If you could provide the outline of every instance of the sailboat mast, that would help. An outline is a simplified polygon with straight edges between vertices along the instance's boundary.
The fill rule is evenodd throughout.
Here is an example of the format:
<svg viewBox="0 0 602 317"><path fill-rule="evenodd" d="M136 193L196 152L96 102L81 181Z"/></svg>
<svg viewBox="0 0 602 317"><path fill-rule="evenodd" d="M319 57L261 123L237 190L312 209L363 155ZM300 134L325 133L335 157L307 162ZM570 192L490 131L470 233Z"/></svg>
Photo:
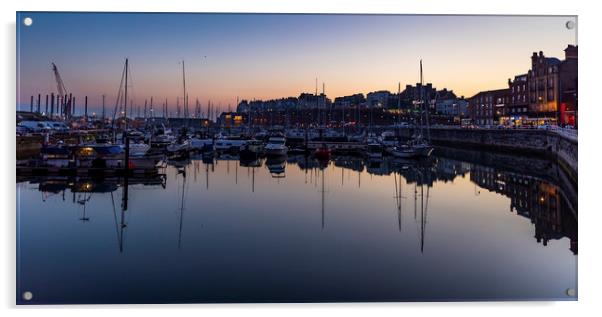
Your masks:
<svg viewBox="0 0 602 317"><path fill-rule="evenodd" d="M430 143L431 136L430 138L430 132L429 113L430 109L429 108L429 103L425 102L424 109L425 107L425 115L426 125L427 135L427 139ZM423 73L422 60L420 60L420 70L421 84L423 80Z"/></svg>
<svg viewBox="0 0 602 317"><path fill-rule="evenodd" d="M128 58L126 58L125 63L125 77L124 96L124 117L125 127L125 131L127 131L127 95L128 89L127 91L128 83Z"/></svg>
<svg viewBox="0 0 602 317"><path fill-rule="evenodd" d="M422 62L422 58L420 61L420 82L422 86L423 83L423 73Z"/></svg>
<svg viewBox="0 0 602 317"><path fill-rule="evenodd" d="M397 102L398 112L398 116L400 127L401 125L401 113L400 96L400 82L398 82L398 95Z"/></svg>
<svg viewBox="0 0 602 317"><path fill-rule="evenodd" d="M186 89L185 70L185 62L186 61L182 60L182 69L183 89L183 107L184 117L187 118L188 118L188 103Z"/></svg>

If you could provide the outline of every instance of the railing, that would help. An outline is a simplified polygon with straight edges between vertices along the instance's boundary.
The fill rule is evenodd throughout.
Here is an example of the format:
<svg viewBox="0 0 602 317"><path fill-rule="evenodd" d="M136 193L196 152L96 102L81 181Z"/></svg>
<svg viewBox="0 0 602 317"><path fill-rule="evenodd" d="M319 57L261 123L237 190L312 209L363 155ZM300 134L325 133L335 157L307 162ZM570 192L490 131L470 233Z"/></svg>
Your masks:
<svg viewBox="0 0 602 317"><path fill-rule="evenodd" d="M547 130L552 131L570 139L577 141L578 137L578 131L577 129L558 127L560 126L550 126Z"/></svg>
<svg viewBox="0 0 602 317"><path fill-rule="evenodd" d="M452 125L445 125L435 124L431 125L431 129L478 129L501 130L540 130L553 132L561 135L572 140L577 141L578 137L578 130L573 128L565 128L558 126L553 125L547 126L494 126L496 125L486 126L472 125L468 126Z"/></svg>

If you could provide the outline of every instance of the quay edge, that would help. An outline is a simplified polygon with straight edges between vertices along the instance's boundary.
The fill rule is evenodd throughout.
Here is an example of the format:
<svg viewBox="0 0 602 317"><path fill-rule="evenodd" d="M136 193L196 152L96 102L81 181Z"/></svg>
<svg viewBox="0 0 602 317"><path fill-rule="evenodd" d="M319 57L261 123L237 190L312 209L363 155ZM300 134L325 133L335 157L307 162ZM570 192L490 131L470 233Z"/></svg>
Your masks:
<svg viewBox="0 0 602 317"><path fill-rule="evenodd" d="M578 145L577 138L571 138L556 132L544 130L500 129L469 129L447 128L431 128L430 132L432 141L435 145L456 146L507 152L510 151L511 154L526 154L542 156L552 160L556 161L566 174L573 185L577 188L578 174ZM411 131L408 129L404 131L409 135Z"/></svg>

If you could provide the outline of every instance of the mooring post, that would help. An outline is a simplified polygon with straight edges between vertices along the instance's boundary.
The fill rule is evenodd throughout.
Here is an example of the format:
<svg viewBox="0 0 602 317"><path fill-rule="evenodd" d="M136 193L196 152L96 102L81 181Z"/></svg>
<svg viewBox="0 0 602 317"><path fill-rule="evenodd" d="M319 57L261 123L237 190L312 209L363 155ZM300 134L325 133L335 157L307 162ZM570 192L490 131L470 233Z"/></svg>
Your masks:
<svg viewBox="0 0 602 317"><path fill-rule="evenodd" d="M51 118L54 113L54 103L55 99L54 97L54 93L51 93L51 105L50 116Z"/></svg>

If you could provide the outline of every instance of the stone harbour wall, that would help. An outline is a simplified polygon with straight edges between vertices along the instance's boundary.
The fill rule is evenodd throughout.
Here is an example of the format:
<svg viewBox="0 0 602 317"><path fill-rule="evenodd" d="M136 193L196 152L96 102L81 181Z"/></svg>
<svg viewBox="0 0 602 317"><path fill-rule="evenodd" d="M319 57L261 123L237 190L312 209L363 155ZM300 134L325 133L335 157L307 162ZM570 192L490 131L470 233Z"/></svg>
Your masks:
<svg viewBox="0 0 602 317"><path fill-rule="evenodd" d="M460 145L487 149L491 149L516 154L527 153L546 156L551 159L556 160L569 176L572 182L577 183L578 167L578 144L577 140L553 131L539 130L484 129L435 128L434 128L430 130L431 141L435 144L447 146Z"/></svg>

